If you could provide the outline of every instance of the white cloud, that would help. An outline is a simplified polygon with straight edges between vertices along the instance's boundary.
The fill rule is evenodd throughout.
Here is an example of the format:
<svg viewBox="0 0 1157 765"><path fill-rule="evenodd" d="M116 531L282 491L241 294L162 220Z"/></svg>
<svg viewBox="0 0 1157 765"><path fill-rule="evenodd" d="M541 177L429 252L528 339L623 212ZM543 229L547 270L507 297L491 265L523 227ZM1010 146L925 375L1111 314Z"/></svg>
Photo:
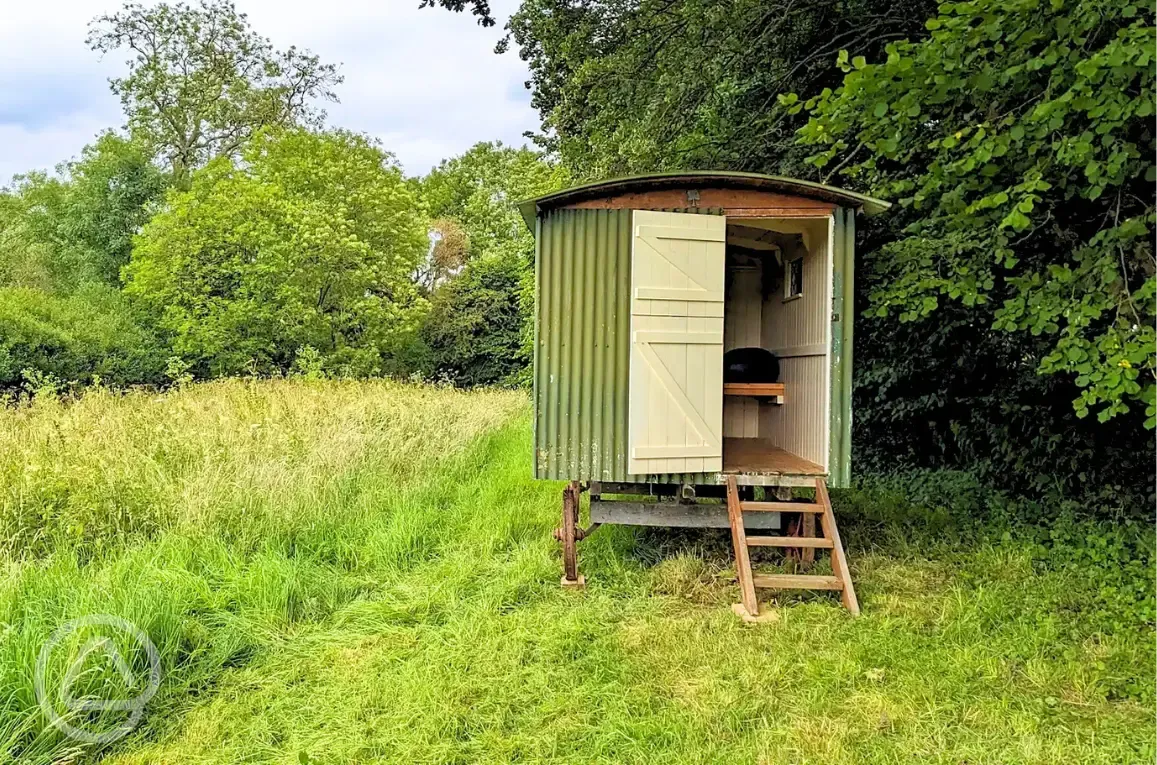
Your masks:
<svg viewBox="0 0 1157 765"><path fill-rule="evenodd" d="M514 52L499 56L492 53L502 27L482 29L468 13L454 15L439 8L418 9L419 0L235 0L239 10L248 14L253 27L280 48L292 45L312 50L328 62L340 62L345 81L338 89L340 104L326 104L330 124L375 135L398 159L409 174L422 174L445 157L457 155L479 140L496 140L521 145L523 131L536 129L539 122L521 85L529 73ZM123 121L118 100L108 91L107 78L123 71L123 53L112 53L102 59L83 43L91 17L118 9L120 3L107 0L55 0L50 7L21 0L0 0L0 184L5 184L12 174L47 168L76 155L102 128L119 126ZM502 21L517 5L517 0L491 2Z"/></svg>

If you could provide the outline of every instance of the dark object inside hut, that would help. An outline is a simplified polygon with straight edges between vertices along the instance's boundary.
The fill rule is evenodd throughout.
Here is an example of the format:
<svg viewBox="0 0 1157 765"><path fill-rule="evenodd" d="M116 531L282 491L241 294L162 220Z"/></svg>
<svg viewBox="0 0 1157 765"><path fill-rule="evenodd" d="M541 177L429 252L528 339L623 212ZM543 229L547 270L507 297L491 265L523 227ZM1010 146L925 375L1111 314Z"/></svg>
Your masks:
<svg viewBox="0 0 1157 765"><path fill-rule="evenodd" d="M744 347L734 349L725 353L723 378L725 383L773 383L779 381L780 369L779 360L776 355L765 349L757 347Z"/></svg>

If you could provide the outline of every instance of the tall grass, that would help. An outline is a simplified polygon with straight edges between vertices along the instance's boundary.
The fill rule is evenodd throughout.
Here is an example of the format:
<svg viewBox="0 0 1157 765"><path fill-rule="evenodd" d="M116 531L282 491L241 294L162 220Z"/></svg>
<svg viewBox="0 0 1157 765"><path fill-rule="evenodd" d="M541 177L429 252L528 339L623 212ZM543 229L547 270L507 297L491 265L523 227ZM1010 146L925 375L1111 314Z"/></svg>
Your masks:
<svg viewBox="0 0 1157 765"><path fill-rule="evenodd" d="M206 532L236 544L251 545L286 539L318 523L344 522L372 507L367 501L351 502L361 490L360 478L371 473L384 488L411 485L478 436L509 418L525 399L512 392L464 393L448 389L377 382L246 382L233 380L201 384L165 394L131 393L126 396L95 388L73 403L42 395L29 405L0 410L0 553L11 559L38 557L68 549L85 558L108 548L155 537L163 531Z"/></svg>
<svg viewBox="0 0 1157 765"><path fill-rule="evenodd" d="M5 460L5 526L32 544L7 548L8 570L0 592L0 745L25 762L202 763L538 762L997 763L1148 763L1154 759L1152 617L1109 607L1095 593L1121 562L1110 557L1046 566L1036 532L1017 527L961 530L942 512L907 517L864 492L836 495L865 616L853 621L824 593L781 597L776 622L752 628L737 621L727 606L736 599L726 535L604 528L582 543L580 557L590 585L582 594L559 589L558 545L549 538L559 510L559 485L530 480L529 415L521 394L460 392L373 383L231 383L200 386L156 397L95 392L73 404L48 399L4 414L3 438L24 456ZM62 620L88 612L120 614L143 627L160 649L166 676L141 728L108 751L79 747L45 726L31 696L30 668L40 643ZM50 467L57 483L13 469L20 460ZM81 531L69 528L83 512L92 518Z"/></svg>
<svg viewBox="0 0 1157 765"><path fill-rule="evenodd" d="M369 545L367 537L398 519L391 507L435 471L449 470L473 439L506 421L526 404L523 395L509 392L470 393L381 382L330 383L221 381L158 395L140 392L120 395L94 388L74 402L47 396L0 412L0 557L5 563L0 604L0 751L19 752L28 762L49 761L74 746L45 723L33 696L32 666L40 646L60 623L85 614L110 613L129 619L147 632L162 655L166 680L157 705L203 691L225 667L242 664L259 647L298 624L320 619L375 584L362 573L372 558L420 556L422 550L395 543ZM95 674L86 688L94 692L110 679ZM416 524L401 535L414 543L422 525Z"/></svg>

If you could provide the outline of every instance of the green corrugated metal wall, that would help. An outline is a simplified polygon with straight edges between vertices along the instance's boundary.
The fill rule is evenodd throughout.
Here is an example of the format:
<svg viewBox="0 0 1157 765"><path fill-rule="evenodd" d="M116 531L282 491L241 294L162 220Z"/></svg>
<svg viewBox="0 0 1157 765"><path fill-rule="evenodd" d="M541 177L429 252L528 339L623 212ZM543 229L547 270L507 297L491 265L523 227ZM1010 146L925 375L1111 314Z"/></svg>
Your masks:
<svg viewBox="0 0 1157 765"><path fill-rule="evenodd" d="M565 210L542 212L537 222L535 361L535 477L552 479L615 480L625 472L629 348L630 210Z"/></svg>
<svg viewBox="0 0 1157 765"><path fill-rule="evenodd" d="M830 352L830 418L829 441L829 486L846 487L850 482L852 408L851 404L854 301L854 210L838 207L834 212L833 240L832 329Z"/></svg>
<svg viewBox="0 0 1157 765"><path fill-rule="evenodd" d="M627 474L631 237L631 210L558 209L541 212L536 221L536 308L534 374L534 475L541 479L703 484L716 482L714 474L635 476ZM843 275L850 271L851 211L837 210L833 270L833 309L842 321L833 324L832 381L831 486L847 484L850 434L850 384L851 280ZM719 210L686 209L669 211L720 214Z"/></svg>

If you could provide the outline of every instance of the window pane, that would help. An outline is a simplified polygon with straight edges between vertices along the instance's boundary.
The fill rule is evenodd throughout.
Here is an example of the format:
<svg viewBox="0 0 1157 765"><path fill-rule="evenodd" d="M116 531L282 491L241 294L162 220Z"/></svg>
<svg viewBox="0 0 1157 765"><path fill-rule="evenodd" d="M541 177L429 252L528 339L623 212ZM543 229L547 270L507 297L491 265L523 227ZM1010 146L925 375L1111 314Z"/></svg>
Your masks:
<svg viewBox="0 0 1157 765"><path fill-rule="evenodd" d="M803 259L799 258L789 262L789 287L788 296L791 297L801 295L803 291Z"/></svg>

